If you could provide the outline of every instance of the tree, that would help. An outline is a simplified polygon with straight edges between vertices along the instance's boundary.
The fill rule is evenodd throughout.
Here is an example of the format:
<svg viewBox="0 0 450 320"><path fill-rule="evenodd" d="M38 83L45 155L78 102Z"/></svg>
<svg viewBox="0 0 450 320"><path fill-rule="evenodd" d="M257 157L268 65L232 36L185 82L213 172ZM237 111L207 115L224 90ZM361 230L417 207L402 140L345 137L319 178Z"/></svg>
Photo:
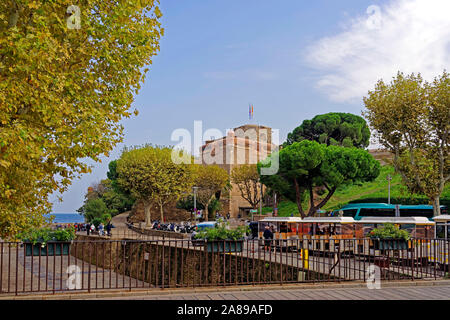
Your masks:
<svg viewBox="0 0 450 320"><path fill-rule="evenodd" d="M299 212L302 217L311 216L326 204L339 186L346 184L373 180L379 175L380 169L380 164L367 151L356 148L349 148L337 146L327 146L314 141L305 140L301 142L296 142L282 149L278 152L279 162L279 172L274 176L260 176L263 183L268 182L271 187L290 199L295 198ZM323 199L316 199L313 190L316 186L325 188L327 192ZM277 154L273 154L258 164L259 172L262 166L270 166L271 159ZM302 205L306 196L309 196L309 209L305 210Z"/></svg>
<svg viewBox="0 0 450 320"><path fill-rule="evenodd" d="M244 164L234 167L231 174L231 182L237 185L238 188L242 197L250 204L253 209L255 210L261 199L261 191L259 179L259 176L256 165L248 164Z"/></svg>
<svg viewBox="0 0 450 320"><path fill-rule="evenodd" d="M209 206L215 197L216 194L226 188L229 183L229 176L227 172L223 169L216 165L194 165L195 186L199 187L197 191L197 199L198 203L202 204L205 209L205 220L208 221L209 217Z"/></svg>
<svg viewBox="0 0 450 320"><path fill-rule="evenodd" d="M106 154L122 139L123 129L120 120L131 115L130 110L134 95L138 91L147 71L144 66L151 64L152 58L159 50L159 40L163 33L160 22L161 13L155 0L130 1L100 0L82 0L75 3L79 5L78 13L70 0L48 1L20 0L0 0L0 208L0 232L2 236L10 236L25 228L41 224L44 212L49 212L51 206L47 196L54 191L64 192L73 178L89 171L90 167L82 159L89 158L98 162L101 155ZM69 6L76 12L66 21L66 17ZM70 23L79 16L82 25Z"/></svg>
<svg viewBox="0 0 450 320"><path fill-rule="evenodd" d="M179 199L176 204L176 208L181 209L183 209L189 212L193 212L195 208L194 207L194 200L193 195L189 195L189 196ZM210 203L208 207L208 212L213 212L218 211L221 209L221 205L220 200L218 200L215 196ZM204 210L204 206L200 203L196 202L196 209L200 210Z"/></svg>
<svg viewBox="0 0 450 320"><path fill-rule="evenodd" d="M173 162L171 156L172 152L172 148L164 147L154 147L146 144L146 146L133 148L129 150L125 149L117 163L118 182L121 188L129 192L138 200L143 202L145 207L146 225L150 226L151 222L150 209L153 202L159 206L161 215L161 221L164 221L164 206L171 201L177 201L180 196L188 191L193 184L192 168L186 164L177 164Z"/></svg>
<svg viewBox="0 0 450 320"><path fill-rule="evenodd" d="M134 203L134 199L129 195L125 193L118 187L113 187L113 183L110 179L106 179L94 184L89 187L85 196L85 200L83 206L76 211L81 214L85 214L85 209L87 202L93 199L101 199L107 208L107 212L112 216L119 214L126 211L131 210L131 208Z"/></svg>
<svg viewBox="0 0 450 320"><path fill-rule="evenodd" d="M364 101L367 110L365 114L376 133L379 143L393 153L394 157L393 163L397 172L401 174L404 183L412 193L420 193L426 195L433 204L434 215L440 215L439 198L450 178L449 142L450 138L450 74L444 71L442 75L434 79L432 83L425 82L420 75L411 74L406 76L400 71L389 85L380 80L376 85L374 90L369 92Z"/></svg>
<svg viewBox="0 0 450 320"><path fill-rule="evenodd" d="M296 142L307 140L315 141L329 145L338 145L348 147L366 148L369 144L370 132L365 120L361 117L350 113L326 113L328 114L317 115L311 120L304 120L303 123L288 134L287 140L284 145L286 146Z"/></svg>
<svg viewBox="0 0 450 320"><path fill-rule="evenodd" d="M98 198L96 198L87 201L84 207L84 213L85 219L89 222L93 222L94 219L99 219L103 221L106 217L107 214L108 216L108 209L102 199Z"/></svg>

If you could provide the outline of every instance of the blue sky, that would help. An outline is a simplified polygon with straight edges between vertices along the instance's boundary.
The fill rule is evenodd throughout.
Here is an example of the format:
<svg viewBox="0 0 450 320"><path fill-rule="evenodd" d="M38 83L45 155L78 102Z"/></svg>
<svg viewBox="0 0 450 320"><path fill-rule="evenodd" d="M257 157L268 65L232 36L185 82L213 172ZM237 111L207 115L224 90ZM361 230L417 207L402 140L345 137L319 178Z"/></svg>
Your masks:
<svg viewBox="0 0 450 320"><path fill-rule="evenodd" d="M75 180L60 202L53 196L53 212L73 212L82 205L84 194L88 186L105 178L108 162L119 157L122 146L147 143L173 145L178 143L170 140L172 131L182 127L192 132L195 119L203 121L203 129L216 128L222 131L248 122L248 103L254 104L254 122L279 129L281 141L304 120L325 112L350 112L360 115L363 109L362 98L380 77L388 81L399 70L406 72L422 72L430 78L450 66L449 1L445 0L318 0L281 0L276 2L264 0L161 0L162 22L166 32L161 41L161 50L155 58L140 92L136 97L134 105L140 115L122 121L125 129L124 143L117 146L108 158L104 157L102 163L93 163L93 172Z"/></svg>

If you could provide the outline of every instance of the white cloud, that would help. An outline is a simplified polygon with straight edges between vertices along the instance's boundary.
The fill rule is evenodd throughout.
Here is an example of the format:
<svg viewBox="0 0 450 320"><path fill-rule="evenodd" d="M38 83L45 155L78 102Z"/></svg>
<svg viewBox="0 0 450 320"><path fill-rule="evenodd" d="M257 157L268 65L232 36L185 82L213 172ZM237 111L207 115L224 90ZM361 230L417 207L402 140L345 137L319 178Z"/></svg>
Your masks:
<svg viewBox="0 0 450 320"><path fill-rule="evenodd" d="M400 71L405 73L420 72L425 79L430 80L442 73L443 69L450 69L450 0L395 0L383 6L370 6L364 14L348 21L344 30L337 35L320 39L310 46L306 51L306 61L313 67L320 71L320 75L316 82L316 86L327 94L332 101L345 102L359 100L374 88L376 82L380 79L388 82Z"/></svg>

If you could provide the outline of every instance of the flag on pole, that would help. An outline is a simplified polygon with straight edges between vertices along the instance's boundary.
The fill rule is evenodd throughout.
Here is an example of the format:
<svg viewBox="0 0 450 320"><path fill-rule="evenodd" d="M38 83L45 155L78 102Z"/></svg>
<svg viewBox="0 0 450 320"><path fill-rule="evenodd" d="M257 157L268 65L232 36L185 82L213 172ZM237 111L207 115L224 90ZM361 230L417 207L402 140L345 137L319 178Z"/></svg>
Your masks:
<svg viewBox="0 0 450 320"><path fill-rule="evenodd" d="M249 104L249 120L253 119L253 105L251 104Z"/></svg>

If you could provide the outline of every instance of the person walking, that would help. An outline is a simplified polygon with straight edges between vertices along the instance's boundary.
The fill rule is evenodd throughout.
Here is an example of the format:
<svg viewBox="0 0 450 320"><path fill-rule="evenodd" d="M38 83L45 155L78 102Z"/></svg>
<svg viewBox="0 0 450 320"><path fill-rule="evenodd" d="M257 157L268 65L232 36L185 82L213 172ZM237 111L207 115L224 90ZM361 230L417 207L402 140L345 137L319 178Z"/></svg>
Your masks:
<svg viewBox="0 0 450 320"><path fill-rule="evenodd" d="M110 220L106 226L106 228L107 236L111 236L111 230L112 226Z"/></svg>
<svg viewBox="0 0 450 320"><path fill-rule="evenodd" d="M98 230L99 228L99 235L102 236L104 235L104 227L103 223L100 223Z"/></svg>
<svg viewBox="0 0 450 320"><path fill-rule="evenodd" d="M87 236L89 236L91 228L91 226L89 222L88 224L87 222L86 227Z"/></svg>
<svg viewBox="0 0 450 320"><path fill-rule="evenodd" d="M270 226L266 226L263 234L264 240L264 250L266 251L270 251L271 249L271 243L273 238L273 234L269 227Z"/></svg>

